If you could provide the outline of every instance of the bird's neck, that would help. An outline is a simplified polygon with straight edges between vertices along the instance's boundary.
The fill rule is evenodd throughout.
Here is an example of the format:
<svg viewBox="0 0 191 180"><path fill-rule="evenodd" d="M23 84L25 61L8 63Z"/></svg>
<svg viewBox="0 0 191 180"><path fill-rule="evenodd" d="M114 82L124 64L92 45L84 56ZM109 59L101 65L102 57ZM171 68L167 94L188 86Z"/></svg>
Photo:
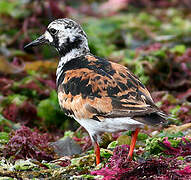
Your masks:
<svg viewBox="0 0 191 180"><path fill-rule="evenodd" d="M76 58L84 55L84 56L90 53L90 51L88 47L88 46L83 47L85 48L80 47L82 48L75 48L70 51L63 56L61 56L60 61L59 61L56 73L57 78L56 76L56 80L58 84L58 80L62 74L63 68L65 64L73 59L75 59Z"/></svg>

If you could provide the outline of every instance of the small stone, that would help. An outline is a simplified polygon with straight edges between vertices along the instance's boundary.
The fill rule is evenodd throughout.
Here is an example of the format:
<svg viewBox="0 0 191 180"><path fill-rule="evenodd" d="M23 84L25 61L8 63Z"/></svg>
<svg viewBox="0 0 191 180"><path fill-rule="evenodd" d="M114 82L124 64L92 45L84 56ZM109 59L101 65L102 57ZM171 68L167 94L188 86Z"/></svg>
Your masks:
<svg viewBox="0 0 191 180"><path fill-rule="evenodd" d="M82 153L82 150L79 144L75 143L75 141L69 137L67 137L63 140L59 140L51 144L53 147L55 152L60 156L69 156Z"/></svg>

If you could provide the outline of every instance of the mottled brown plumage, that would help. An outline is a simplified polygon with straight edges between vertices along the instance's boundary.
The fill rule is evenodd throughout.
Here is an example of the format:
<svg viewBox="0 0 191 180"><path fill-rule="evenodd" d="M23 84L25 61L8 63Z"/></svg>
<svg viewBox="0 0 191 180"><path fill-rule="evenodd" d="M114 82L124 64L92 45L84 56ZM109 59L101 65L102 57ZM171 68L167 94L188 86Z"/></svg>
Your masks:
<svg viewBox="0 0 191 180"><path fill-rule="evenodd" d="M75 117L78 119L84 118L85 119L91 119L103 121L105 118L130 117L135 119L146 124L158 124L160 121L163 122L163 118L157 115L158 112L162 113L159 108L155 106L149 92L136 76L135 76L125 67L121 65L101 59L92 55L86 55L68 62L71 64L72 69L66 69L63 75L64 77L62 83L58 87L58 98L61 106L66 113L67 114ZM148 117L150 116L155 114L157 118L154 120ZM74 65L72 61L76 61Z"/></svg>

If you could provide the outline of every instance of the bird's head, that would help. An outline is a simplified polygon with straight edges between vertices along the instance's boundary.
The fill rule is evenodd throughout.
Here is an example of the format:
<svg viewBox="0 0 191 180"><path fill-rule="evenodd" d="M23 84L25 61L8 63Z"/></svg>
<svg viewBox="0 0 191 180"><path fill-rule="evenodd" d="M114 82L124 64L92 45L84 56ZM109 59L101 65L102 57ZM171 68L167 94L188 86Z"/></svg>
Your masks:
<svg viewBox="0 0 191 180"><path fill-rule="evenodd" d="M59 19L55 20L49 24L45 33L35 40L25 46L24 48L33 47L31 46L36 46L47 43L55 47L62 56L66 55L66 54L74 49L78 49L85 53L89 52L88 42L87 40L87 36L79 24L74 21L70 19L65 18L63 19Z"/></svg>

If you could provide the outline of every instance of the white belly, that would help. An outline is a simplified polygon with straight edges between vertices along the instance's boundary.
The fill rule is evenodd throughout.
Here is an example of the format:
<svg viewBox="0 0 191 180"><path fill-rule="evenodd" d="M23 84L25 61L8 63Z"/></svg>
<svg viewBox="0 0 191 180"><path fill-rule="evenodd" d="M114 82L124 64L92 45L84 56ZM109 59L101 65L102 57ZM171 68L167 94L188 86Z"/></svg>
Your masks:
<svg viewBox="0 0 191 180"><path fill-rule="evenodd" d="M100 134L104 132L110 132L110 133L123 131L130 130L134 130L137 128L141 128L145 125L142 123L134 120L129 117L124 117L122 118L110 118L104 119L104 120L100 122L95 120L89 119L76 119L79 123L81 125L90 133L88 134Z"/></svg>

